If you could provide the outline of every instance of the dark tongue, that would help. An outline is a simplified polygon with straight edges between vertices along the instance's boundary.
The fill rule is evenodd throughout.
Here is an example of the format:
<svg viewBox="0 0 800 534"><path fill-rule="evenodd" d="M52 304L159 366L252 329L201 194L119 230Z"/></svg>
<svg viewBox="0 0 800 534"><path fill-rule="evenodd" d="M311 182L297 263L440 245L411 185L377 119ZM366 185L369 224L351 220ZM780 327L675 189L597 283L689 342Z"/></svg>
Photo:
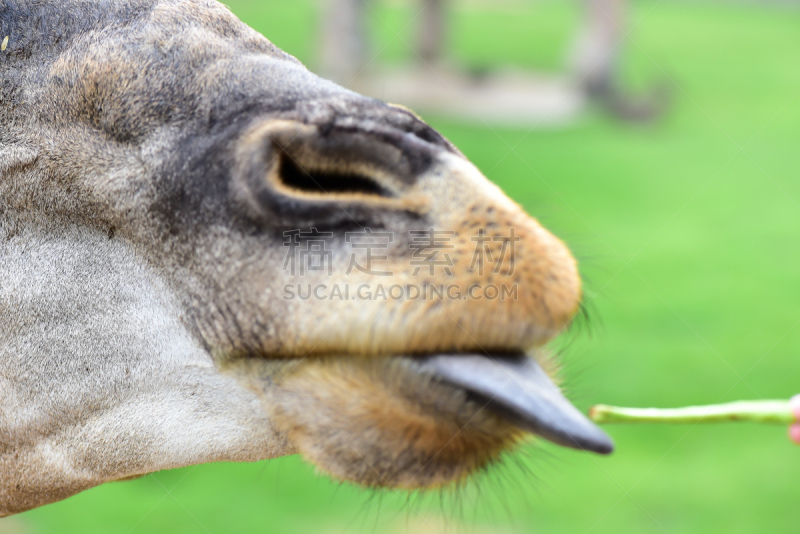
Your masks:
<svg viewBox="0 0 800 534"><path fill-rule="evenodd" d="M613 452L613 442L602 430L590 421L567 400L536 361L525 356L487 356L475 354L460 355L437 355L420 360L423 370L430 373L440 381L466 390L486 402L488 407L513 424L563 446L605 454Z"/></svg>

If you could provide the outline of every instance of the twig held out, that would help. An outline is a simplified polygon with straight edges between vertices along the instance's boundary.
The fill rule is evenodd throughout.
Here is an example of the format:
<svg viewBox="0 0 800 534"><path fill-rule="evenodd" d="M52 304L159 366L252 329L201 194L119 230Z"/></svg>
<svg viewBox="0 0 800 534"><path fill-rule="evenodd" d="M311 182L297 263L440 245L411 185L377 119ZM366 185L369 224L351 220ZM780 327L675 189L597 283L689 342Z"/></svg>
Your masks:
<svg viewBox="0 0 800 534"><path fill-rule="evenodd" d="M721 404L662 409L656 408L632 408L603 405L596 405L591 408L589 414L591 419L597 423L685 423L730 422L740 421L786 425L790 425L798 421L798 417L793 412L792 406L788 400L760 400L756 401L739 401Z"/></svg>

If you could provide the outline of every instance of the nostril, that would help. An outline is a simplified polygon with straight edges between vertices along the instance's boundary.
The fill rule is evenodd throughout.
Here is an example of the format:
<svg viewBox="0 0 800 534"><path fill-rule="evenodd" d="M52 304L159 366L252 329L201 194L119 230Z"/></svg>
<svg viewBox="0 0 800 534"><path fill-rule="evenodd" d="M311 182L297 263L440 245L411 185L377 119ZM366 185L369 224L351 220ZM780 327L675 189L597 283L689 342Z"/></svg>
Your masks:
<svg viewBox="0 0 800 534"><path fill-rule="evenodd" d="M278 182L288 189L307 194L329 195L346 194L359 194L386 197L393 197L392 193L372 178L364 174L334 167L318 169L304 167L285 152L281 151L277 176Z"/></svg>
<svg viewBox="0 0 800 534"><path fill-rule="evenodd" d="M316 126L288 120L269 120L258 123L242 134L236 146L235 165L232 171L232 188L239 205L243 207L248 218L262 223L285 225L333 226L371 221L376 225L386 216L400 212L413 216L429 210L428 197L414 196L412 185L421 171L410 156L414 151L372 132L334 130L323 135Z"/></svg>

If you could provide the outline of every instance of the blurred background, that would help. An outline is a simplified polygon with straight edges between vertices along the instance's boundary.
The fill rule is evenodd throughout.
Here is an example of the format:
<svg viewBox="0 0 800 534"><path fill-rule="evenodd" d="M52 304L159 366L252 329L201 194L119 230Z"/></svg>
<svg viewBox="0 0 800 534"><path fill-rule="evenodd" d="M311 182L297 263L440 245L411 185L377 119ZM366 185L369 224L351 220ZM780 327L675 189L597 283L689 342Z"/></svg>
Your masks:
<svg viewBox="0 0 800 534"><path fill-rule="evenodd" d="M561 354L566 391L582 410L596 403L661 407L763 398L787 398L800 391L800 3L796 0L447 0L227 0L239 17L311 68L357 90L412 108L450 139L489 177L573 248L585 279L587 316L552 346ZM789 443L784 428L741 424L712 426L608 426L618 450L608 459L533 442L459 489L420 495L391 491L372 492L330 481L295 456L254 464L214 464L158 473L133 481L108 484L62 502L0 521L2 533L184 533L249 532L317 534L420 533L787 533L800 531L800 448Z"/></svg>

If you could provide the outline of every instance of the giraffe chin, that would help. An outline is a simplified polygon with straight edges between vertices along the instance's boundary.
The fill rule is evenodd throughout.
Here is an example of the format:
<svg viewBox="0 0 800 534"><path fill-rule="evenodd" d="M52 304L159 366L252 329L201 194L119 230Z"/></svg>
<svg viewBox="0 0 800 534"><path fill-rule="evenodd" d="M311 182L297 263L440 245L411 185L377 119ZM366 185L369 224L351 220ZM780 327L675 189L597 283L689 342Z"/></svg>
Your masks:
<svg viewBox="0 0 800 534"><path fill-rule="evenodd" d="M613 445L609 437L570 404L536 361L522 354L438 354L431 356L406 356L378 358L328 357L298 361L267 394L273 420L304 458L335 478L366 486L414 489L439 487L459 481L490 464L531 433L563 446L604 454L612 453Z"/></svg>

